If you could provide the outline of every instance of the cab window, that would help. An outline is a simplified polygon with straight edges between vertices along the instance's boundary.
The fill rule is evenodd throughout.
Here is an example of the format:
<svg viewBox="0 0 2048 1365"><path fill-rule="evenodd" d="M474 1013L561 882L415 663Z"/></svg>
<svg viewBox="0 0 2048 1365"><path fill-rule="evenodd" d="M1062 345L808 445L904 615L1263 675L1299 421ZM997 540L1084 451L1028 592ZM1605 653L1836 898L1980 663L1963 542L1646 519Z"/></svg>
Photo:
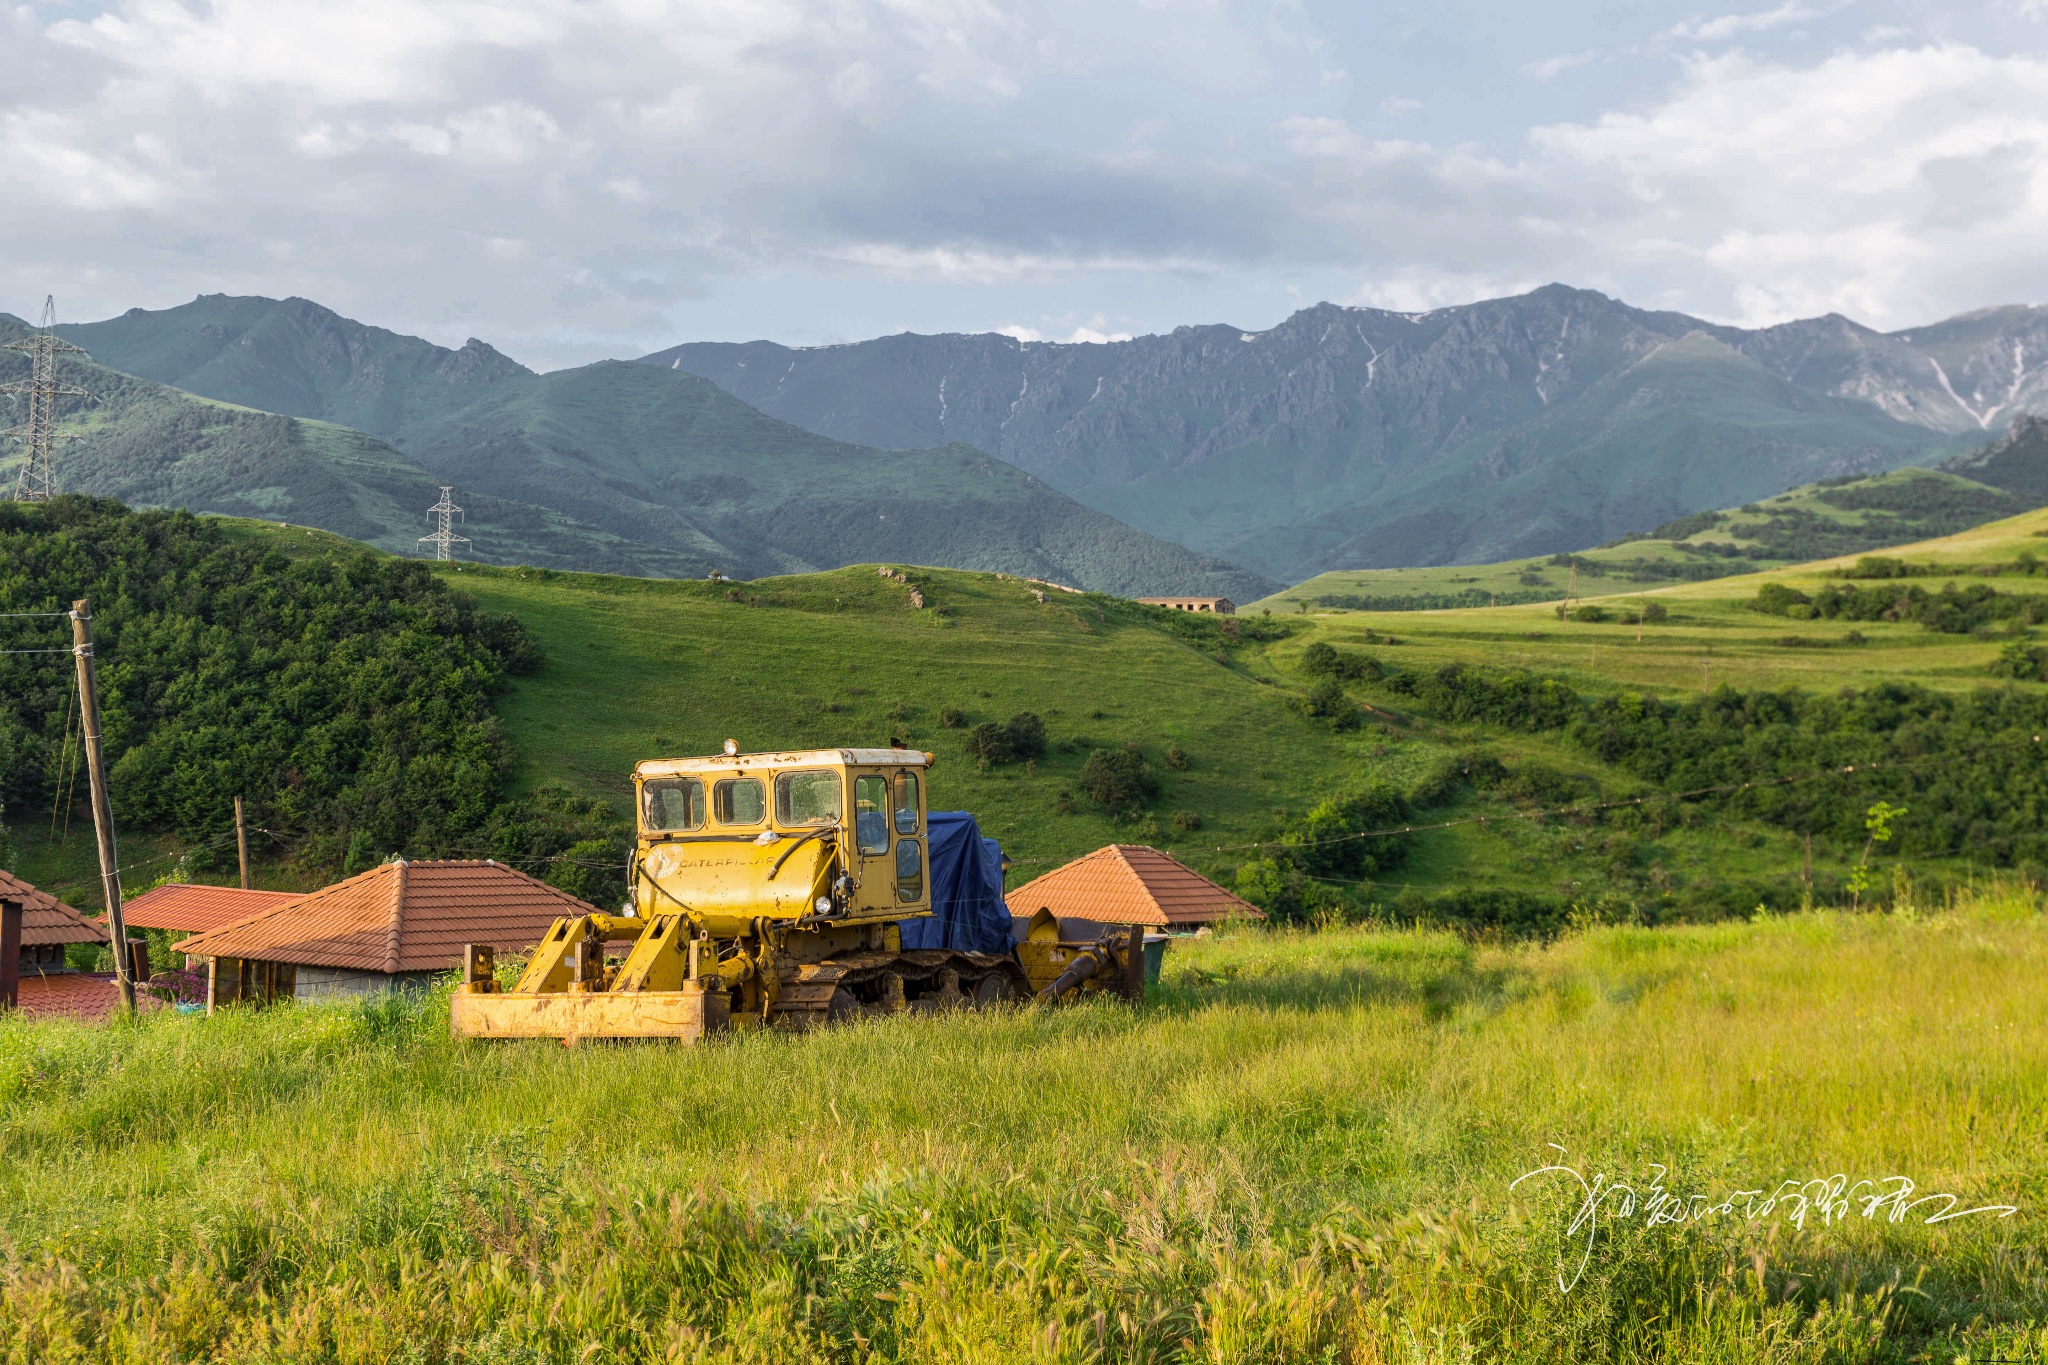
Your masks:
<svg viewBox="0 0 2048 1365"><path fill-rule="evenodd" d="M786 772L777 776L775 783L776 821L784 826L831 823L841 816L841 779L838 772L827 770Z"/></svg>
<svg viewBox="0 0 2048 1365"><path fill-rule="evenodd" d="M705 815L705 795L702 782L694 779L656 778L643 782L642 793L643 829L651 834L693 830L703 826Z"/></svg>
<svg viewBox="0 0 2048 1365"><path fill-rule="evenodd" d="M900 770L895 776L895 802L894 823L897 834L909 835L917 833L919 828L918 778L914 772Z"/></svg>
<svg viewBox="0 0 2048 1365"><path fill-rule="evenodd" d="M896 846L896 891L899 902L913 902L922 898L924 882L920 842L914 839L901 839Z"/></svg>
<svg viewBox="0 0 2048 1365"><path fill-rule="evenodd" d="M762 782L757 778L720 779L713 787L713 804L714 814L719 823L727 825L751 825L761 823L765 816L765 794Z"/></svg>
<svg viewBox="0 0 2048 1365"><path fill-rule="evenodd" d="M862 854L886 854L889 849L889 795L886 780L877 774L856 777L854 791L856 836L859 850Z"/></svg>

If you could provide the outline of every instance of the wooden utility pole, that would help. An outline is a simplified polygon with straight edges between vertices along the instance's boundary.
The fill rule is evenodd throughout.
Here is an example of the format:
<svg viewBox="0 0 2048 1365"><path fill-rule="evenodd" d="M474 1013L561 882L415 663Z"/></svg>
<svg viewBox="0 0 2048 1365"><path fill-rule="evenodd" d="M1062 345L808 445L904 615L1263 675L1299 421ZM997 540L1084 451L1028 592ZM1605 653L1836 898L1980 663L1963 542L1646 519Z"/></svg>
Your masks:
<svg viewBox="0 0 2048 1365"><path fill-rule="evenodd" d="M18 1008L19 971L24 911L23 903L17 899L0 900L0 1009Z"/></svg>
<svg viewBox="0 0 2048 1365"><path fill-rule="evenodd" d="M119 880L118 856L104 761L96 686L96 669L88 599L74 601L71 612L83 734L98 851L107 910L107 924L122 1008L132 1013L135 1006L135 988L128 956Z"/></svg>
<svg viewBox="0 0 2048 1365"><path fill-rule="evenodd" d="M244 805L242 796L238 795L234 799L234 810L237 838L241 890L251 890L251 880L247 834L244 816Z"/></svg>

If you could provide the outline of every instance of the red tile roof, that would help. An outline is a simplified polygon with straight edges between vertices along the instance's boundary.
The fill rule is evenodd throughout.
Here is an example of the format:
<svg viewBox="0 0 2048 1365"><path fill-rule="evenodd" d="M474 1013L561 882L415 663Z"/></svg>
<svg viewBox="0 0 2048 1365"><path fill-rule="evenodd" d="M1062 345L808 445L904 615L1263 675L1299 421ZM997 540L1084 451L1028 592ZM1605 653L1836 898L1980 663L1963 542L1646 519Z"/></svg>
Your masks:
<svg viewBox="0 0 2048 1365"><path fill-rule="evenodd" d="M41 946L75 943L105 943L109 940L105 931L67 904L4 871L0 871L0 899L19 899L24 905L22 940L23 946Z"/></svg>
<svg viewBox="0 0 2048 1365"><path fill-rule="evenodd" d="M1229 918L1265 918L1260 910L1161 851L1147 846L1111 845L1084 856L1005 894L1013 915L1028 917L1044 907L1062 919L1074 918L1107 923L1167 925L1201 924Z"/></svg>
<svg viewBox="0 0 2048 1365"><path fill-rule="evenodd" d="M124 926L194 933L204 933L253 916L297 898L302 893L247 890L234 887L168 883L123 902Z"/></svg>
<svg viewBox="0 0 2048 1365"><path fill-rule="evenodd" d="M221 928L172 945L180 953L388 973L453 970L466 943L486 944L503 953L534 947L558 917L600 913L596 908L515 869L489 861L394 861Z"/></svg>
<svg viewBox="0 0 2048 1365"><path fill-rule="evenodd" d="M98 1022L112 1015L119 1006L119 990L111 974L65 973L54 975L24 974L19 983L19 1009L24 1016L31 1018L70 1018L88 1022ZM137 1011L163 1008L162 1002L138 990Z"/></svg>

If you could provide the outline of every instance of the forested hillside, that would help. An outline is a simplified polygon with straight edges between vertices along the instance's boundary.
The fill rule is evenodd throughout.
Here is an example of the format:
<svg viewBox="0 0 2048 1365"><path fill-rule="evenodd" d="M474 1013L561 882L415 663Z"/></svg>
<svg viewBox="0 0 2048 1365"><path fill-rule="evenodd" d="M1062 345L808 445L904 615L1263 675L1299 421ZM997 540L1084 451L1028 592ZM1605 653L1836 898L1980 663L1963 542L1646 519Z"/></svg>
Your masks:
<svg viewBox="0 0 2048 1365"><path fill-rule="evenodd" d="M69 645L68 605L79 597L91 601L110 789L118 821L132 833L164 833L200 851L185 864L196 871L232 860L232 805L238 794L265 835L260 852L329 877L370 867L390 854L496 856L584 886L591 880L578 865L545 861L575 846L590 860L617 864L624 854L608 811L554 792L513 799L507 784L516 756L493 715L493 699L510 675L534 672L545 658L516 617L482 611L420 564L357 548L285 555L273 536L258 541L184 512L131 512L114 503L67 494L43 506L0 502L0 697L0 806L17 818L78 803L84 795L75 677L68 652L32 652Z"/></svg>

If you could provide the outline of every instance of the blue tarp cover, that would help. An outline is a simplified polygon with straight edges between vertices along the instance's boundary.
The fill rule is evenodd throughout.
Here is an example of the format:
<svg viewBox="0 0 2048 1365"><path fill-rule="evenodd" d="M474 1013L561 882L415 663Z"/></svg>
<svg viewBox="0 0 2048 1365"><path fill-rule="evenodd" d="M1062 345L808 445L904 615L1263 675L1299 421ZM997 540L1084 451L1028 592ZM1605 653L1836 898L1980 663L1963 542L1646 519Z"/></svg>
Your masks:
<svg viewBox="0 0 2048 1365"><path fill-rule="evenodd" d="M982 837L971 812L931 812L927 816L933 916L903 921L901 931L904 949L951 949L994 954L1008 953L1012 945L1011 917L1003 896L1002 852L996 840Z"/></svg>

